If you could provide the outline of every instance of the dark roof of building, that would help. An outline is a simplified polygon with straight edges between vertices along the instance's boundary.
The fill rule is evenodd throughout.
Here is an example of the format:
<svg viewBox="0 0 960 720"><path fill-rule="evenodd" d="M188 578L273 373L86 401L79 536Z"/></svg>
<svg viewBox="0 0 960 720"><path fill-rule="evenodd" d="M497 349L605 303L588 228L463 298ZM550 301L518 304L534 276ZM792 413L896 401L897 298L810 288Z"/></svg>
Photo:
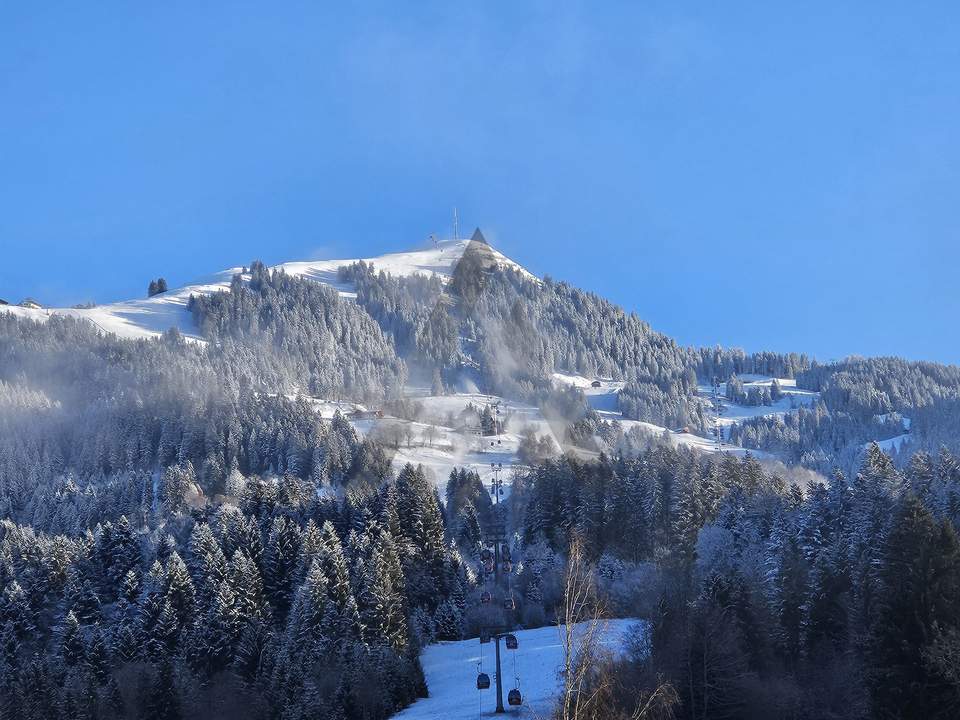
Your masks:
<svg viewBox="0 0 960 720"><path fill-rule="evenodd" d="M476 228L471 238L471 242L477 242L489 245L488 241L487 241L482 233L479 228Z"/></svg>

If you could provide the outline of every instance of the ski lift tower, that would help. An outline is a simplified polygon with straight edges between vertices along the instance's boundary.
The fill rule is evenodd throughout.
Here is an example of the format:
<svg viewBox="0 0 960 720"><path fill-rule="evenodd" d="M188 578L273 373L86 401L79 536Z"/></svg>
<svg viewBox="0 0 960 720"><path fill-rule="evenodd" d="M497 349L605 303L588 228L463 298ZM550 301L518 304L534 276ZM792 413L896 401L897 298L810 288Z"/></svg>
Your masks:
<svg viewBox="0 0 960 720"><path fill-rule="evenodd" d="M500 509L500 497L503 493L503 481L501 474L503 468L502 463L491 462L491 467L493 474L490 491L494 498L494 512L495 518L490 527L490 534L494 544L495 580L498 585L500 581L501 557L501 548L505 546L506 530Z"/></svg>
<svg viewBox="0 0 960 720"><path fill-rule="evenodd" d="M503 470L503 466L502 462L491 462L490 465L493 475L490 492L494 497L494 504L499 505L501 496L503 495L503 486L504 482L500 474Z"/></svg>
<svg viewBox="0 0 960 720"><path fill-rule="evenodd" d="M720 391L720 381L718 376L714 376L713 381L712 403L714 432L716 449L718 453L722 451L723 437L723 430L721 422L721 418L724 412L724 408L722 398Z"/></svg>
<svg viewBox="0 0 960 720"><path fill-rule="evenodd" d="M492 641L495 643L495 657L496 705L495 714L502 714L506 712L503 701L500 641L504 640L508 650L518 650L518 638L505 626L485 626L480 628L480 644L486 644ZM522 698L518 686L508 693L508 701L510 705L522 705ZM489 685L489 679L482 675L478 679L478 688L483 689ZM517 685L519 685L519 677L516 677Z"/></svg>

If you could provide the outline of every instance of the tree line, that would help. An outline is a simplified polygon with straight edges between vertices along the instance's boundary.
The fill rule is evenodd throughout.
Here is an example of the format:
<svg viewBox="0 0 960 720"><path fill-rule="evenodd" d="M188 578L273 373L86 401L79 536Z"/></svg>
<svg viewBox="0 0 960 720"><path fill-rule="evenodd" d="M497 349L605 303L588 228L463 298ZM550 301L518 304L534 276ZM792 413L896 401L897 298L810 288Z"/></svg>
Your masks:
<svg viewBox="0 0 960 720"><path fill-rule="evenodd" d="M5 519L0 526L0 688L3 718L183 717L323 718L385 718L426 692L417 654L434 637L458 638L471 576L456 546L449 544L440 500L420 469L407 466L391 481L342 498L288 493L274 480L251 477L238 481L235 501L189 509L164 497L145 525L124 515L95 524L79 534L47 534Z"/></svg>
<svg viewBox="0 0 960 720"><path fill-rule="evenodd" d="M588 717L629 717L638 700L651 697L667 681L677 700L648 717L707 718L861 718L954 717L960 709L960 548L960 465L952 453L915 454L902 471L874 444L851 480L838 472L825 481L801 489L766 471L754 459L705 458L684 450L657 448L635 457L585 463L563 458L536 467L519 487L516 500L528 553L539 543L563 557L574 542L588 558L607 607L614 613L650 618L650 630L638 633L628 657L614 664L602 681L608 703Z"/></svg>

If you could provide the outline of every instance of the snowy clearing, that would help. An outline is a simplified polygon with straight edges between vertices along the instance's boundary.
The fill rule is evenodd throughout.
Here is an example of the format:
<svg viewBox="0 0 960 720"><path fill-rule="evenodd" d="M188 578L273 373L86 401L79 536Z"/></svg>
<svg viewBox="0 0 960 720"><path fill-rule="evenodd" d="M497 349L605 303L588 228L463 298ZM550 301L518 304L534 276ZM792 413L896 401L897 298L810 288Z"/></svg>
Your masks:
<svg viewBox="0 0 960 720"><path fill-rule="evenodd" d="M906 431L910 431L912 423L911 418L902 416L898 413L885 413L874 416L877 420L883 423L893 423L898 424Z"/></svg>
<svg viewBox="0 0 960 720"><path fill-rule="evenodd" d="M893 451L899 451L904 443L908 442L911 436L908 432L894 437L883 440L869 442L864 444L865 449L870 447L875 442L884 452L889 453Z"/></svg>
<svg viewBox="0 0 960 720"><path fill-rule="evenodd" d="M796 379L777 378L784 396L778 401L770 405L747 406L734 403L726 399L726 383L720 383L719 393L723 396L724 412L720 420L721 426L727 427L751 418L781 416L800 407L812 407L819 398L819 393L796 388ZM738 376L743 382L745 392L755 387L770 387L775 378L753 374ZM702 385L698 387L698 395L706 402L712 398L714 392L710 386Z"/></svg>
<svg viewBox="0 0 960 720"><path fill-rule="evenodd" d="M471 720L478 717L494 716L496 700L494 672L494 647L492 643L483 645L475 638L470 640L437 643L426 648L421 658L430 696L417 702L393 717L398 720ZM555 626L515 632L519 642L518 651L506 651L501 645L504 702L509 716L531 718L549 716L561 688L559 671L563 663L562 629ZM606 622L603 632L605 646L612 652L621 652L628 637L643 622L636 620L612 620ZM506 694L515 684L516 675L520 678L519 688L523 696L524 704L518 707L506 706ZM491 676L491 689L483 691L476 690L476 678L482 651L482 670Z"/></svg>
<svg viewBox="0 0 960 720"><path fill-rule="evenodd" d="M718 448L715 441L680 429L670 429L651 423L623 418L618 408L617 393L624 386L623 382L604 379L592 379L577 375L561 373L553 373L554 383L572 385L581 389L591 407L605 420L620 423L625 433L636 426L654 435L668 437L672 445L681 445L694 448L704 452L717 452ZM738 446L723 443L719 451L740 456L745 455L748 451ZM776 405L772 407L758 408L742 408L746 410L762 410L767 412L759 414L783 414L789 410L789 406L780 411ZM761 451L750 451L751 456L761 458L769 455ZM733 406L727 402L727 407L739 408L742 406ZM594 387L593 382L600 382L600 387ZM723 424L733 424L734 420Z"/></svg>

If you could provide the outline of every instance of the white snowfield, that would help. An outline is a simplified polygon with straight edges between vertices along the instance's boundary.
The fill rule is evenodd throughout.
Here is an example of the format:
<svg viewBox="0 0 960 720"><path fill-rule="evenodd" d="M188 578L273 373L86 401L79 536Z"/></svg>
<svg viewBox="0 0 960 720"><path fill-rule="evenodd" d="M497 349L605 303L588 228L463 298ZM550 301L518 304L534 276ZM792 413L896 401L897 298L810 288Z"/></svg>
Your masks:
<svg viewBox="0 0 960 720"><path fill-rule="evenodd" d="M27 308L11 305L0 308L19 316L43 322L53 315L65 315L88 320L101 330L125 339L157 337L172 327L176 327L185 337L196 340L201 339L186 305L191 294L207 294L228 289L232 278L242 268L234 268L181 288L175 289L147 298L124 301L84 309L68 308Z"/></svg>
<svg viewBox="0 0 960 720"><path fill-rule="evenodd" d="M912 422L911 418L902 416L897 413L886 413L875 416L877 420L903 429L905 432L883 440L875 441L882 451L889 453L900 451L905 443L909 443L911 438L911 428ZM869 448L873 441L863 444L864 449Z"/></svg>
<svg viewBox="0 0 960 720"><path fill-rule="evenodd" d="M393 717L398 720L472 720L479 717L493 717L496 705L494 647L492 643L482 645L475 639L456 642L441 642L427 647L421 657L430 697L418 701ZM560 674L564 661L562 628L554 626L515 632L519 642L518 651L508 651L501 643L501 661L504 703L508 716L522 718L549 718L562 688ZM605 623L602 633L603 645L614 654L621 652L632 633L644 627L643 620L612 620ZM524 705L511 707L507 703L507 692L518 685L515 681L517 675ZM482 654L482 671L490 676L492 688L482 691L476 690L476 681Z"/></svg>
<svg viewBox="0 0 960 720"><path fill-rule="evenodd" d="M538 436L547 435L553 438L559 448L561 444L537 408L497 396L468 392L438 396L426 394L423 388L407 388L410 396L423 405L423 416L420 421L410 421L389 416L375 419L351 419L351 423L358 432L379 434L393 453L393 466L396 471L406 464L422 465L428 477L439 490L442 496L451 471L458 467L475 471L488 487L496 472L504 482L503 500L508 497L512 483L512 470L518 466L517 454L523 432L531 428ZM460 413L470 405L481 411L486 407L500 406L503 430L499 435L485 436L479 435L475 426L460 423ZM355 408L314 400L319 411L326 417L331 417L335 409L348 413ZM399 439L399 446L394 450L391 446ZM499 466L495 472L492 464Z"/></svg>
<svg viewBox="0 0 960 720"><path fill-rule="evenodd" d="M796 379L777 378L784 397L771 405L743 406L723 399L724 411L720 421L721 426L727 427L741 421L756 417L771 417L785 414L794 409L813 406L819 398L819 393L796 388ZM752 374L738 376L743 382L744 390L748 391L754 387L771 387L775 378ZM704 385L698 388L699 395L706 400L712 397L712 388ZM723 397L726 392L726 383L721 383L719 391Z"/></svg>
<svg viewBox="0 0 960 720"><path fill-rule="evenodd" d="M875 415L876 419L884 423L890 423L899 424L905 431L909 432L911 428L912 422L911 418L903 416L898 413L883 413L885 414Z"/></svg>
<svg viewBox="0 0 960 720"><path fill-rule="evenodd" d="M52 314L72 316L89 320L103 331L128 339L155 337L175 326L184 336L196 340L202 340L186 306L191 294L207 294L228 289L234 275L241 272L244 268L234 267L187 285L151 297L100 305L93 308L31 308L14 305L0 306L0 310L43 322ZM443 240L427 249L388 254L363 260L375 268L397 276L424 275L438 275L445 281L449 279L471 240ZM352 287L339 281L338 269L362 259L340 259L286 262L272 267L296 276L308 278L328 285L338 290L342 296L355 297ZM493 258L500 266L513 268L532 278L531 273L491 247Z"/></svg>
<svg viewBox="0 0 960 720"><path fill-rule="evenodd" d="M888 453L895 451L899 452L903 444L909 442L911 436L908 432L894 437L883 440L875 441L879 448L885 452ZM864 443L863 448L866 449L872 445L874 441Z"/></svg>
<svg viewBox="0 0 960 720"><path fill-rule="evenodd" d="M556 384L572 385L581 389L590 405L603 419L620 423L625 433L633 427L639 427L651 434L661 437L668 437L672 445L681 445L694 448L704 452L722 452L740 456L745 455L748 451L744 448L726 443L722 443L719 450L715 441L692 433L682 429L670 429L651 423L623 418L618 409L617 394L625 383L602 378L592 379L577 375L555 372L552 377ZM725 416L722 424L726 426L733 424L738 419L753 416L747 411L763 410L753 415L760 414L774 415L786 413L790 408L789 401L782 407L784 400L772 407L756 408L748 408L725 402L726 407L733 410L732 415ZM750 454L759 459L770 455L762 451L750 450ZM600 387L594 387L594 382L599 382ZM807 391L796 391L802 393Z"/></svg>

